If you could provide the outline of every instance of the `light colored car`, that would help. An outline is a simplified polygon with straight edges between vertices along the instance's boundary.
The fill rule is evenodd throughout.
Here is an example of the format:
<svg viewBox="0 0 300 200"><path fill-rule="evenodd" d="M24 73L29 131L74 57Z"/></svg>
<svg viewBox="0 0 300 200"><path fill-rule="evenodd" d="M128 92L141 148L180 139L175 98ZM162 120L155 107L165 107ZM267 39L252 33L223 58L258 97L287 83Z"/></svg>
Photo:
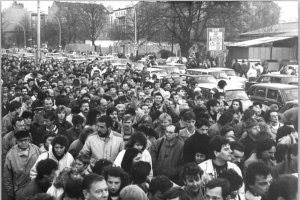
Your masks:
<svg viewBox="0 0 300 200"><path fill-rule="evenodd" d="M227 87L226 85L225 96L225 100L229 106L231 105L233 100L236 99L242 100L241 101L243 106L243 110L245 110L250 107L253 103L249 98L245 90L244 89L237 86L232 85L228 85ZM201 83L197 85L197 86L201 88L202 93L206 99L208 99L212 98L212 94L211 91L212 89L217 87L217 84L209 83Z"/></svg>
<svg viewBox="0 0 300 200"><path fill-rule="evenodd" d="M218 68L210 68L212 69L224 71L227 75L229 79L229 80L239 82L243 84L245 84L247 80L246 78L237 76L234 70L229 68L222 68L216 67Z"/></svg>
<svg viewBox="0 0 300 200"><path fill-rule="evenodd" d="M157 75L157 78L160 79L161 79L167 76L168 74L168 73L165 69L157 68L147 68L148 73L149 72L151 78L153 74Z"/></svg>
<svg viewBox="0 0 300 200"><path fill-rule="evenodd" d="M166 62L167 64L170 63L175 63L181 58L179 57L171 57L167 58ZM181 57L184 65L185 64L187 63L187 58L185 57Z"/></svg>
<svg viewBox="0 0 300 200"><path fill-rule="evenodd" d="M166 70L168 73L169 74L177 74L181 73L181 72L178 67L174 66L166 65L159 65L152 68L158 68Z"/></svg>
<svg viewBox="0 0 300 200"><path fill-rule="evenodd" d="M218 69L220 68L215 68L203 69L195 68L193 69L187 69L186 72L187 74L194 75L213 75L218 81L223 80L225 80L227 83L227 85L234 85L241 88L244 88L244 83L236 80L231 80L228 75L227 75L225 71L221 70Z"/></svg>

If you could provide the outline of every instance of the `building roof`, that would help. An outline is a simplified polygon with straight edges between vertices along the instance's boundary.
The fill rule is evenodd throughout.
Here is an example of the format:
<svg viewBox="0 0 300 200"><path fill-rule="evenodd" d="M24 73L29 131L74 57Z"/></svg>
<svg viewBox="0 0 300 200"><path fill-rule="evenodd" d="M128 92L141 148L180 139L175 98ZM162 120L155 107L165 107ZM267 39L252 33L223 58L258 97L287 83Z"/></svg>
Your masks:
<svg viewBox="0 0 300 200"><path fill-rule="evenodd" d="M285 34L293 32L293 33L297 33L297 37L298 35L298 22L291 22L289 23L283 23L270 26L258 29L240 34L240 36L247 36L260 35L264 35L264 36L268 35L272 35Z"/></svg>
<svg viewBox="0 0 300 200"><path fill-rule="evenodd" d="M83 6L84 5L93 5L101 7L101 8L105 8L106 11L109 12L102 4L96 3L84 3L72 2L68 2L54 1L55 4L59 7L74 7L79 8Z"/></svg>
<svg viewBox="0 0 300 200"><path fill-rule="evenodd" d="M267 43L283 40L289 39L295 37L293 36L279 37L275 36L277 37L264 37L250 40L239 42L233 43L226 45L229 47L246 47L258 45L262 44Z"/></svg>

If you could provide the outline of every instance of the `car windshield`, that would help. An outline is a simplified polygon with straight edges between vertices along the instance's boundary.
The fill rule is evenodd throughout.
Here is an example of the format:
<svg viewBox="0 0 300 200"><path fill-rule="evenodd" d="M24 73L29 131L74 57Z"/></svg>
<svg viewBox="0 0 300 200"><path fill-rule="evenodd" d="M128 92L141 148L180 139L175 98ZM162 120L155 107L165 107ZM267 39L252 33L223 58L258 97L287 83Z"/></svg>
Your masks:
<svg viewBox="0 0 300 200"><path fill-rule="evenodd" d="M228 76L236 76L236 73L232 70L225 70L225 72L227 75Z"/></svg>
<svg viewBox="0 0 300 200"><path fill-rule="evenodd" d="M283 94L285 97L286 101L291 101L297 99L298 99L298 88L291 88L293 89L288 89L282 90Z"/></svg>
<svg viewBox="0 0 300 200"><path fill-rule="evenodd" d="M197 83L217 83L218 81L212 76L202 76L204 77L200 76L202 77L194 77Z"/></svg>
<svg viewBox="0 0 300 200"><path fill-rule="evenodd" d="M228 101L235 99L246 100L248 100L249 99L245 91L243 90L227 90L225 95L225 99Z"/></svg>
<svg viewBox="0 0 300 200"><path fill-rule="evenodd" d="M217 79L228 79L228 78L227 74L223 71L219 71L217 72L213 72L209 73L211 74Z"/></svg>

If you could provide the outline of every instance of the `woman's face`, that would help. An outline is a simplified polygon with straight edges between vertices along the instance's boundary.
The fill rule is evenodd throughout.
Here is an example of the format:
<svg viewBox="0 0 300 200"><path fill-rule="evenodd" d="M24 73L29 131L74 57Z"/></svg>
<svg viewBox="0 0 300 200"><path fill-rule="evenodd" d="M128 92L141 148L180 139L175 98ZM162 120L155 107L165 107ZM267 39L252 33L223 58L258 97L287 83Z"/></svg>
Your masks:
<svg viewBox="0 0 300 200"><path fill-rule="evenodd" d="M143 147L143 145L141 143L137 142L135 142L133 146L133 148L138 149L140 151L142 151Z"/></svg>
<svg viewBox="0 0 300 200"><path fill-rule="evenodd" d="M58 119L60 120L64 120L66 115L66 113L62 111L63 112L60 112L56 115L58 115Z"/></svg>
<svg viewBox="0 0 300 200"><path fill-rule="evenodd" d="M65 152L65 146L63 146L59 144L55 144L54 147L55 154L58 156L63 156Z"/></svg>
<svg viewBox="0 0 300 200"><path fill-rule="evenodd" d="M232 106L234 110L238 110L239 108L239 102L235 101L232 103Z"/></svg>

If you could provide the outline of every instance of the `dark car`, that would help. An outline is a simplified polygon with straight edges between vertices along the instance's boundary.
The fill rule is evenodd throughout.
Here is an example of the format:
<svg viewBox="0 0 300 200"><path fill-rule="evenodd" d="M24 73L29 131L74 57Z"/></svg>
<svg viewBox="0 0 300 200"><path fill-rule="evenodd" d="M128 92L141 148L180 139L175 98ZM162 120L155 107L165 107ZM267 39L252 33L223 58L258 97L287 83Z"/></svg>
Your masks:
<svg viewBox="0 0 300 200"><path fill-rule="evenodd" d="M253 85L259 83L277 83L290 84L297 85L298 83L298 76L293 75L279 74L263 74L265 75L261 75L256 81L250 81L246 82L245 86L245 90L248 91L249 88Z"/></svg>
<svg viewBox="0 0 300 200"><path fill-rule="evenodd" d="M254 102L255 101L262 103L264 105L269 106L273 104L277 104L279 108L280 108L287 104L287 103L298 99L298 86L288 84L272 83L260 83L251 86L247 93L248 94L250 99Z"/></svg>

